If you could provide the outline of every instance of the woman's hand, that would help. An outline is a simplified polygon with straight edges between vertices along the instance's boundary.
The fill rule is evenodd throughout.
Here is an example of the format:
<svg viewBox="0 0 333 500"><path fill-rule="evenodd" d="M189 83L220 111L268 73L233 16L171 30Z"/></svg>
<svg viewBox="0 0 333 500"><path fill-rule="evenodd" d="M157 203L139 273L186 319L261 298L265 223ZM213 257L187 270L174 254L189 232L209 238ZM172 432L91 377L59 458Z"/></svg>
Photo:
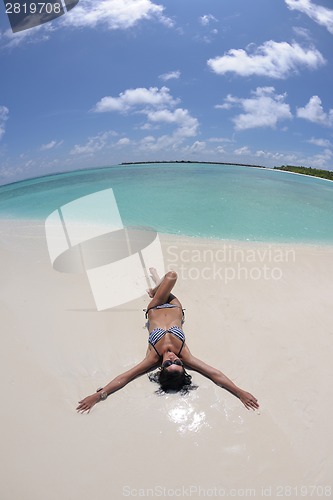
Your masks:
<svg viewBox="0 0 333 500"><path fill-rule="evenodd" d="M88 396L79 402L79 406L76 409L77 411L82 413L87 412L89 413L93 406L99 401L100 401L100 397L99 393L95 393L89 396Z"/></svg>
<svg viewBox="0 0 333 500"><path fill-rule="evenodd" d="M239 395L239 398L247 409L257 410L259 407L259 405L256 398L251 394L247 392L242 390Z"/></svg>

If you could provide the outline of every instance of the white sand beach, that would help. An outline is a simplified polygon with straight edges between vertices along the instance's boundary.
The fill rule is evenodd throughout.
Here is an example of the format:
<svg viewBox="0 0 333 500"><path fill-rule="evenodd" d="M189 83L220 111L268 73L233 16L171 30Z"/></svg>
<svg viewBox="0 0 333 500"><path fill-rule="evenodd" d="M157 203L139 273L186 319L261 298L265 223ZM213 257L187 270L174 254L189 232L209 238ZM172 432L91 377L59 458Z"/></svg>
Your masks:
<svg viewBox="0 0 333 500"><path fill-rule="evenodd" d="M166 265L180 274L175 290L186 310L184 329L189 347L194 355L219 368L238 385L256 396L261 404L259 412L247 411L237 398L196 373L191 373L198 388L183 397L177 394L155 395L156 386L144 375L93 408L90 414L77 414L75 409L79 400L141 360L145 355L147 340L143 310L149 300L147 295L112 309L97 311L85 274L59 273L52 268L48 254L43 222L0 221L1 247L1 425L2 429L0 495L3 500L104 500L139 497L242 498L326 498L331 496L333 461L331 430L332 400L329 395L333 382L332 364L333 346L332 340L333 246L283 245L230 242L160 235Z"/></svg>

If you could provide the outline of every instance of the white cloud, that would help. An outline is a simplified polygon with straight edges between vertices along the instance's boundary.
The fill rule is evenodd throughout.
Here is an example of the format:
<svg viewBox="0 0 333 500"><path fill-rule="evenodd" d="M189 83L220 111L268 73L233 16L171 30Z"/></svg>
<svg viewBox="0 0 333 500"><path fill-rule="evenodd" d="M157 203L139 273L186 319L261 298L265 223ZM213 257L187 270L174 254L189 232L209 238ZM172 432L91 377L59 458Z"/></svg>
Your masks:
<svg viewBox="0 0 333 500"><path fill-rule="evenodd" d="M317 139L312 137L312 138L307 141L309 143L315 145L319 147L322 147L327 148L332 147L332 146L331 142L327 139L323 139L319 138Z"/></svg>
<svg viewBox="0 0 333 500"><path fill-rule="evenodd" d="M198 153L204 151L206 147L206 143L203 141L195 141L191 146L187 146L184 150L185 153Z"/></svg>
<svg viewBox="0 0 333 500"><path fill-rule="evenodd" d="M285 78L291 74L297 72L300 67L306 67L310 69L314 69L326 63L324 58L319 51L313 48L306 49L302 47L297 43L277 42L270 40L261 45L251 54L242 49L231 49L224 55L208 60L207 64L216 73L222 75L228 72L233 72L241 76L257 75L280 79Z"/></svg>
<svg viewBox="0 0 333 500"><path fill-rule="evenodd" d="M245 155L249 155L251 154L251 150L246 146L239 148L235 150L234 149L234 154L238 155L239 156Z"/></svg>
<svg viewBox="0 0 333 500"><path fill-rule="evenodd" d="M223 104L218 104L213 107L216 109L228 110L232 108L232 103L228 101ZM231 96L230 95L227 97L231 99Z"/></svg>
<svg viewBox="0 0 333 500"><path fill-rule="evenodd" d="M5 132L5 124L8 119L9 112L8 108L4 106L0 106L0 139L1 139Z"/></svg>
<svg viewBox="0 0 333 500"><path fill-rule="evenodd" d="M125 137L120 139L119 139L117 143L116 142L116 146L126 146L130 144L131 142L129 138Z"/></svg>
<svg viewBox="0 0 333 500"><path fill-rule="evenodd" d="M267 151L260 150L256 151L255 156L259 158L263 158L276 161L281 163L286 162L292 163L293 162L297 162L297 155L293 154L288 154L277 152L273 152Z"/></svg>
<svg viewBox="0 0 333 500"><path fill-rule="evenodd" d="M62 24L67 26L80 28L85 27L95 28L99 25L106 25L108 29L127 29L132 27L140 21L154 19L170 27L173 23L172 20L163 15L164 7L160 5L156 5L150 0L80 0L79 4L62 18Z"/></svg>
<svg viewBox="0 0 333 500"><path fill-rule="evenodd" d="M323 108L321 99L317 95L313 95L308 102L305 107L297 108L297 117L305 119L310 121L316 123L326 126L333 126L333 109L330 109L327 114Z"/></svg>
<svg viewBox="0 0 333 500"><path fill-rule="evenodd" d="M52 23L47 23L39 26L36 26L32 29L25 30L15 33L13 33L11 29L6 30L2 35L0 31L0 46L12 49L24 44L26 45L45 41L49 39L51 31L55 31Z"/></svg>
<svg viewBox="0 0 333 500"><path fill-rule="evenodd" d="M199 124L197 119L191 116L187 109L179 108L173 109L179 100L172 97L167 86L159 89L157 87L143 88L129 89L119 94L119 97L104 97L97 103L94 109L95 112L101 112L114 111L132 113L140 113L146 115L148 123L141 127L141 129L149 129L152 125L161 124L169 124L177 127L174 133L170 136L163 136L164 144L167 140L166 137L171 137L171 139L178 141L188 137L196 136Z"/></svg>
<svg viewBox="0 0 333 500"><path fill-rule="evenodd" d="M174 124L178 126L177 135L179 137L190 137L196 135L199 124L197 119L191 116L188 110L180 108L178 108L172 111L166 109L148 112L147 114L148 120L152 122L156 122Z"/></svg>
<svg viewBox="0 0 333 500"><path fill-rule="evenodd" d="M216 35L218 34L218 29L214 28L212 28L210 24L218 22L218 19L216 18L211 14L207 14L200 17L199 18L199 22L203 27L203 29L205 33L204 35L198 34L196 38L206 43L211 43Z"/></svg>
<svg viewBox="0 0 333 500"><path fill-rule="evenodd" d="M127 112L141 106L149 106L154 108L158 108L164 106L172 106L177 104L178 100L172 98L167 87L163 87L159 89L156 87L152 87L148 88L138 88L125 90L124 92L120 93L118 97L105 96L94 107L93 111L98 112L110 112L112 111Z"/></svg>
<svg viewBox="0 0 333 500"><path fill-rule="evenodd" d="M151 130L155 128L158 128L158 126L155 126L155 127L150 123L144 123L144 124L138 127L141 130Z"/></svg>
<svg viewBox="0 0 333 500"><path fill-rule="evenodd" d="M296 26L292 28L294 29L293 30L296 35L301 37L309 41L311 40L311 34L309 30L303 27L300 27Z"/></svg>
<svg viewBox="0 0 333 500"><path fill-rule="evenodd" d="M166 134L156 138L152 135L144 137L139 143L139 148L144 151L154 152L161 151L168 153L173 151L177 151L187 138L195 136L198 130L199 124L197 119L191 116L187 109L178 108L172 111L168 110L151 111L147 113L147 117L151 122L156 123L168 124L177 126L174 132L168 135ZM198 151L202 144L197 140L193 145L192 152L196 147L196 151Z"/></svg>
<svg viewBox="0 0 333 500"><path fill-rule="evenodd" d="M167 81L173 79L179 79L181 75L181 73L178 69L177 71L172 71L161 75L158 77L164 81Z"/></svg>
<svg viewBox="0 0 333 500"><path fill-rule="evenodd" d="M220 137L212 137L208 139L208 142L218 143L220 142L225 143L229 143L233 142L233 140L228 138Z"/></svg>
<svg viewBox="0 0 333 500"><path fill-rule="evenodd" d="M238 106L242 108L244 112L233 118L236 130L244 130L259 127L268 127L275 128L278 121L292 118L289 105L285 102L286 94L280 95L275 93L274 87L259 87L254 91L252 91L252 98L239 98L228 95L225 101L231 106Z"/></svg>
<svg viewBox="0 0 333 500"><path fill-rule="evenodd" d="M207 14L209 15L204 15L199 18L200 23L204 26L208 26L211 22L215 22L219 21L211 14Z"/></svg>
<svg viewBox="0 0 333 500"><path fill-rule="evenodd" d="M308 165L315 168L322 168L326 169L331 170L333 152L329 149L325 149L321 153L314 155L311 157L304 158L300 158L298 163L302 165Z"/></svg>
<svg viewBox="0 0 333 500"><path fill-rule="evenodd" d="M198 133L199 123L197 119L191 115L189 111L180 107L176 108L179 99L174 98L167 87L158 88L156 87L140 88L126 90L117 97L105 97L98 102L93 110L96 112L119 112L134 115L140 114L145 116L147 120L145 124L141 124L139 128L145 130L161 129L166 126L173 127L173 132L156 137L150 135L136 143L140 150L152 152L164 150L175 151L188 137L193 137ZM118 146L122 143L119 141Z"/></svg>
<svg viewBox="0 0 333 500"><path fill-rule="evenodd" d="M140 143L142 146L151 144L155 143L156 140L154 136L147 136L143 138L140 142Z"/></svg>
<svg viewBox="0 0 333 500"><path fill-rule="evenodd" d="M291 153L278 152L266 151L260 150L256 151L255 156L259 158L263 158L269 162L272 166L275 165L289 164L298 165L310 166L316 168L329 168L333 154L331 150L327 149L320 153L312 156L304 157L297 153Z"/></svg>
<svg viewBox="0 0 333 500"><path fill-rule="evenodd" d="M143 151L153 152L164 151L168 152L172 151L176 151L179 147L182 141L177 139L174 135L163 135L157 138L152 136L148 136L144 138L140 141L138 145L140 150Z"/></svg>
<svg viewBox="0 0 333 500"><path fill-rule="evenodd" d="M75 145L70 152L70 154L75 155L90 155L95 153L101 150L108 145L109 139L110 137L115 135L115 133L111 131L112 132L107 132L101 133L95 136L88 138L87 142L83 145Z"/></svg>
<svg viewBox="0 0 333 500"><path fill-rule="evenodd" d="M328 160L330 163L333 156L333 155L332 151L330 149L326 149L321 153L313 156L313 165L316 167L326 167Z"/></svg>
<svg viewBox="0 0 333 500"><path fill-rule="evenodd" d="M290 10L297 10L307 15L314 21L320 25L326 27L329 32L333 34L333 10L316 4L309 0L285 0L286 4Z"/></svg>
<svg viewBox="0 0 333 500"><path fill-rule="evenodd" d="M44 151L48 150L53 149L56 147L60 146L63 142L63 140L59 141L53 140L48 143L41 146L40 149L40 150Z"/></svg>
<svg viewBox="0 0 333 500"><path fill-rule="evenodd" d="M257 150L259 151L256 151L255 156L258 157L266 157L266 155L265 151L261 150Z"/></svg>

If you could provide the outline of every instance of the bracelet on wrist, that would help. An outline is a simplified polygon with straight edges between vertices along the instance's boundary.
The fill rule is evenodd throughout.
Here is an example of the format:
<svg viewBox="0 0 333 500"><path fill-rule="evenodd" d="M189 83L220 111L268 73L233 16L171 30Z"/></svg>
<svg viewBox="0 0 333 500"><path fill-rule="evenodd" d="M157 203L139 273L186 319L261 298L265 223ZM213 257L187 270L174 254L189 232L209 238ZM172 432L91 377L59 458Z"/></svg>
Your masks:
<svg viewBox="0 0 333 500"><path fill-rule="evenodd" d="M104 392L102 387L99 388L96 391L98 394L99 392L100 400L104 401L108 396L108 394L105 390Z"/></svg>

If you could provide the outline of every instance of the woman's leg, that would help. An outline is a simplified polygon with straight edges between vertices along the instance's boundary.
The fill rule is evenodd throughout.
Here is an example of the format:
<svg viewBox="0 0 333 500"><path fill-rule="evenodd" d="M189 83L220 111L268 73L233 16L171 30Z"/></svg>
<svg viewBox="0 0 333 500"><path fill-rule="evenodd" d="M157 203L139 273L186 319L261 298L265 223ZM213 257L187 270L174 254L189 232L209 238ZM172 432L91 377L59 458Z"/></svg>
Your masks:
<svg viewBox="0 0 333 500"><path fill-rule="evenodd" d="M161 281L158 275L154 268L149 268L153 279L157 286L153 289L149 289L148 292L149 295L152 299L148 306L148 309L168 302L170 295L174 298L174 297L171 293L171 291L175 285L177 280L177 273L173 271L169 271Z"/></svg>

